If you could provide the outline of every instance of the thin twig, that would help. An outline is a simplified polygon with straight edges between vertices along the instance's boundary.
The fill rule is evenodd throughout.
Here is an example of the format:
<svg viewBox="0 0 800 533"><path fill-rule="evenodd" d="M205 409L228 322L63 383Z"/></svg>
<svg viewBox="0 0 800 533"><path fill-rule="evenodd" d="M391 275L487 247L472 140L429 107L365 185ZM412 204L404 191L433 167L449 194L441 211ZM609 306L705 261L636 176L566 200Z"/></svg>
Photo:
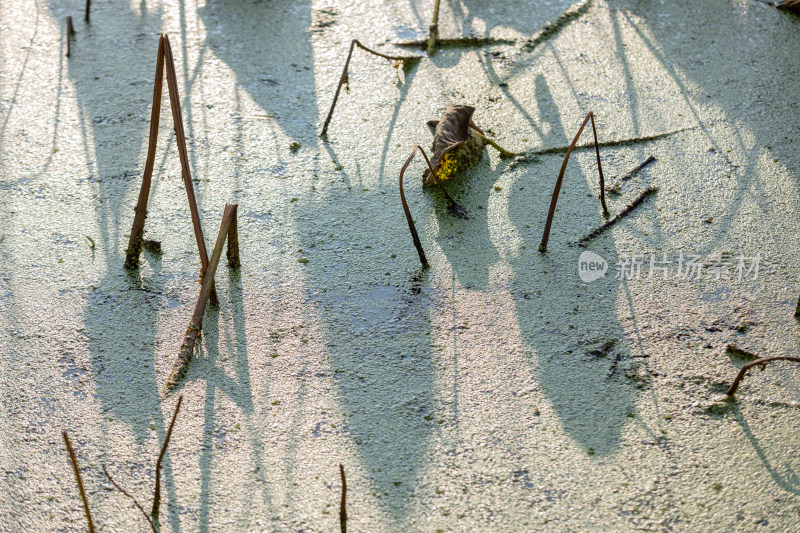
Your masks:
<svg viewBox="0 0 800 533"><path fill-rule="evenodd" d="M91 0L86 0L85 7L85 19L86 23L90 23L90 16Z"/></svg>
<svg viewBox="0 0 800 533"><path fill-rule="evenodd" d="M427 54L429 57L433 55L435 51L436 43L438 36L438 24L440 4L440 0L434 0L433 15L431 24L429 30L429 37L427 45Z"/></svg>
<svg viewBox="0 0 800 533"><path fill-rule="evenodd" d="M114 487L130 499L131 499L136 506L141 512L144 516L150 525L154 533L158 533L150 517L136 499L119 485L115 481L108 472L106 466L102 465L103 472Z"/></svg>
<svg viewBox="0 0 800 533"><path fill-rule="evenodd" d="M423 268L427 268L429 265L423 249L405 197L403 185L403 178L406 170L412 161L418 149L423 155L432 175L435 175L427 155L421 146L416 145L401 169L399 179L399 187L401 200L404 211L412 237L414 245L417 250Z"/></svg>
<svg viewBox="0 0 800 533"><path fill-rule="evenodd" d="M342 484L340 504L340 525L341 533L346 533L347 512L346 511L346 492L347 488L345 474L344 469L342 463L339 466Z"/></svg>
<svg viewBox="0 0 800 533"><path fill-rule="evenodd" d="M156 476L153 507L151 513L153 517L157 517L160 505L160 481L161 465L169 443L173 429L175 423L182 403L182 394L179 398L163 444L156 464Z"/></svg>
<svg viewBox="0 0 800 533"><path fill-rule="evenodd" d="M645 198L657 191L657 187L653 186L649 186L643 192L627 205L618 213L603 224L590 232L590 233L579 239L578 244L581 245L600 234L613 225L620 219L628 214L635 209L638 205L642 203Z"/></svg>
<svg viewBox="0 0 800 533"><path fill-rule="evenodd" d="M214 282L214 278L232 220L236 215L238 204L226 204L217 239L208 268L204 275L201 289L194 310L191 321L188 327L177 359L166 384L168 390L175 387L186 371L193 352L196 341L202 328L202 323L207 301L209 297L209 292Z"/></svg>
<svg viewBox="0 0 800 533"><path fill-rule="evenodd" d="M404 62L415 61L420 58L412 56L393 56L382 54L367 47L360 43L357 39L353 39L351 43L345 64L328 114L325 120L320 136L323 137L327 135L327 129L332 117L342 86L348 82L348 71L349 65L355 46L357 46L363 50L377 56L390 61L399 61Z"/></svg>
<svg viewBox="0 0 800 533"><path fill-rule="evenodd" d="M71 41L75 33L71 15L66 15L66 34L67 48L66 57L71 57Z"/></svg>
<svg viewBox="0 0 800 533"><path fill-rule="evenodd" d="M89 533L95 533L95 530L90 511L87 497L85 493L76 458L67 433L64 429L62 433L70 458L75 475L81 497L83 502L84 508L88 523Z"/></svg>
<svg viewBox="0 0 800 533"><path fill-rule="evenodd" d="M164 59L164 45L165 35L160 35L158 49L156 71L155 75L148 147L144 172L138 200L126 255L125 268L134 270L138 265L140 255L143 244L143 234L154 166L159 124L163 81Z"/></svg>
<svg viewBox="0 0 800 533"><path fill-rule="evenodd" d="M591 120L597 157L600 186L600 197L603 213L607 217L609 213L605 201L605 188L595 125L592 111L589 111L587 115L569 147L565 155L554 189L542 239L539 248L539 252L545 252L560 190L567 165L570 155L582 133L585 126Z"/></svg>
<svg viewBox="0 0 800 533"><path fill-rule="evenodd" d="M777 357L770 357L760 358L754 361L749 362L742 367L731 384L727 391L727 396L733 396L736 392L742 379L743 379L747 371L754 366L761 366L762 370L763 370L768 362L778 360L783 360L800 363L800 357L775 356Z"/></svg>
<svg viewBox="0 0 800 533"><path fill-rule="evenodd" d="M479 129L474 124L470 123L469 125L485 142L493 147L500 153L500 157L504 158L514 157L522 154L519 153L511 152L503 148L497 143L495 141L488 137Z"/></svg>
<svg viewBox="0 0 800 533"><path fill-rule="evenodd" d="M174 61L170 43L167 35L164 35L164 55L166 74L177 144L180 158L183 178L189 202L191 216L201 262L201 280L208 267L209 261L204 238L192 180L184 130ZM212 282L210 297L212 305L218 305L218 299L215 287Z"/></svg>

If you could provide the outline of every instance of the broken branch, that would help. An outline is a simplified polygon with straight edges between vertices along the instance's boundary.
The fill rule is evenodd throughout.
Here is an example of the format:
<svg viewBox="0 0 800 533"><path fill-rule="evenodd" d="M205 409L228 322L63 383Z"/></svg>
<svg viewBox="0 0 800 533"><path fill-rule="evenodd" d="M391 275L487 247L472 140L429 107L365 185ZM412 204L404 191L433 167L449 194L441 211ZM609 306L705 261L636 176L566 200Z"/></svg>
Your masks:
<svg viewBox="0 0 800 533"><path fill-rule="evenodd" d="M89 533L96 533L90 512L88 501L84 488L80 474L75 454L71 445L67 432L64 430L62 433L69 455L75 475L80 494L83 502L84 508L88 523Z"/></svg>
<svg viewBox="0 0 800 533"><path fill-rule="evenodd" d="M153 508L151 513L153 517L157 517L160 505L160 477L162 461L167 449L171 436L182 402L182 394L178 400L176 407L163 444L156 464L156 480L155 484Z"/></svg>
<svg viewBox="0 0 800 533"><path fill-rule="evenodd" d="M592 111L589 111L581 126L567 150L555 185L542 239L539 248L539 252L546 252L546 248L560 190L568 161L572 151L581 135L586 124L591 120L597 159L600 185L600 198L604 216L608 216L609 214L605 201L605 186L600 157L595 124Z"/></svg>
<svg viewBox="0 0 800 533"><path fill-rule="evenodd" d="M167 381L166 386L168 390L176 386L178 381L182 378L186 371L193 352L196 341L202 328L202 322L210 290L214 282L214 278L226 239L229 237L229 229L237 212L238 204L226 204L217 239L208 268L204 274L201 290L196 303L190 324L187 329L178 357L171 374Z"/></svg>
<svg viewBox="0 0 800 533"><path fill-rule="evenodd" d="M761 366L762 371L768 362L778 360L785 360L800 363L800 357L777 356L775 357L771 357L759 358L744 365L740 370L731 384L727 391L727 396L733 396L736 392L740 383L749 369L754 366Z"/></svg>
<svg viewBox="0 0 800 533"><path fill-rule="evenodd" d="M419 60L419 57L407 56L393 56L382 54L367 47L360 43L357 39L353 39L351 43L345 64L328 114L325 120L320 136L323 137L327 135L327 129L332 117L342 86L348 82L348 71L349 65L353 51L356 46L369 53L390 61L398 61L406 63Z"/></svg>
<svg viewBox="0 0 800 533"><path fill-rule="evenodd" d="M579 239L578 244L581 245L600 234L613 225L620 219L628 214L635 209L638 205L642 203L645 198L657 191L657 187L651 185L632 201L622 209L619 213L615 215L606 222L593 230L590 233Z"/></svg>
<svg viewBox="0 0 800 533"><path fill-rule="evenodd" d="M399 179L399 187L401 200L404 211L412 237L415 248L416 247L423 269L429 266L412 218L404 193L403 182L403 178L406 170L412 161L418 149L423 155L432 175L434 175L433 169L427 156L422 146L416 145L401 169Z"/></svg>

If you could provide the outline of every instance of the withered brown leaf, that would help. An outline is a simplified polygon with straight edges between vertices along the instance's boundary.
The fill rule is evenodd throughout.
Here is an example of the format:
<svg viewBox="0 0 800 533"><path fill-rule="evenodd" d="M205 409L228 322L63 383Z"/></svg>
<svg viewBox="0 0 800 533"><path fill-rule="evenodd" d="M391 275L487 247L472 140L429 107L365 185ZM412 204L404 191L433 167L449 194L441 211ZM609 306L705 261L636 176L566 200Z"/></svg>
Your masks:
<svg viewBox="0 0 800 533"><path fill-rule="evenodd" d="M423 186L430 186L448 180L458 173L462 172L476 165L482 157L483 149L486 144L485 138L470 127L475 107L463 105L450 105L445 109L440 120L436 123L432 151L431 163L433 168L433 175L428 168L423 172Z"/></svg>

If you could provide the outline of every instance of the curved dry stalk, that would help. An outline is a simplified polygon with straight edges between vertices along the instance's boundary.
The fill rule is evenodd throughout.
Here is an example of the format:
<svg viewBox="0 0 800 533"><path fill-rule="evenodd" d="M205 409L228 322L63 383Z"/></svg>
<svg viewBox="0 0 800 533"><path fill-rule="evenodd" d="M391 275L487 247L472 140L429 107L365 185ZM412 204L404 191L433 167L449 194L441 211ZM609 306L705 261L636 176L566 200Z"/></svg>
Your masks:
<svg viewBox="0 0 800 533"><path fill-rule="evenodd" d="M762 370L763 370L768 362L778 360L783 360L800 363L800 357L780 356L773 357L766 357L757 359L746 364L742 367L729 387L727 391L727 396L733 396L736 392L740 383L749 369L754 366L761 366Z"/></svg>
<svg viewBox="0 0 800 533"><path fill-rule="evenodd" d="M67 432L65 429L62 433L69 455L75 475L80 494L83 502L85 513L87 518L89 533L95 533L95 530L89 507L88 501L80 474L75 454L70 442Z"/></svg>
<svg viewBox="0 0 800 533"><path fill-rule="evenodd" d="M403 182L403 178L406 170L412 161L418 149L423 155L432 175L434 174L428 157L424 150L420 145L416 145L402 167L400 172L399 181L399 187L401 200L404 211L412 237L414 245L416 248L423 268L427 268L429 265L416 230L404 193Z"/></svg>
<svg viewBox="0 0 800 533"><path fill-rule="evenodd" d="M155 484L153 508L151 513L153 517L157 517L160 505L160 474L162 461L169 443L175 422L182 403L182 394L179 398L170 424L156 464L156 480Z"/></svg>
<svg viewBox="0 0 800 533"><path fill-rule="evenodd" d="M546 252L546 248L559 194L566 168L569 158L579 139L587 123L591 121L595 144L598 167L600 187L600 198L604 216L609 215L605 200L605 186L600 157L595 124L592 111L589 111L573 140L567 150L555 185L542 239L539 248L539 252Z"/></svg>
<svg viewBox="0 0 800 533"><path fill-rule="evenodd" d="M230 228L237 213L238 204L226 204L217 239L208 268L204 275L201 288L190 323L188 327L176 361L172 371L166 383L167 390L175 387L186 371L193 352L196 341L202 328L202 322L210 292L214 285L214 278L226 239L230 241ZM231 247L229 243L229 252Z"/></svg>
<svg viewBox="0 0 800 533"><path fill-rule="evenodd" d="M346 492L347 488L345 474L344 469L342 464L339 464L340 474L342 484L340 504L340 525L341 533L346 533L347 512L346 511Z"/></svg>
<svg viewBox="0 0 800 533"><path fill-rule="evenodd" d="M402 62L415 61L420 58L412 56L392 56L380 53L371 49L360 43L357 39L353 39L351 43L345 64L336 89L332 103L322 129L320 136L323 137L327 135L327 129L332 117L342 86L346 84L348 80L348 70L353 51L356 46L369 53L390 61L398 61Z"/></svg>
<svg viewBox="0 0 800 533"><path fill-rule="evenodd" d="M131 499L136 506L141 512L144 516L150 525L154 533L158 533L153 522L136 499L119 485L115 481L108 472L106 466L102 465L103 472L114 487L130 499Z"/></svg>

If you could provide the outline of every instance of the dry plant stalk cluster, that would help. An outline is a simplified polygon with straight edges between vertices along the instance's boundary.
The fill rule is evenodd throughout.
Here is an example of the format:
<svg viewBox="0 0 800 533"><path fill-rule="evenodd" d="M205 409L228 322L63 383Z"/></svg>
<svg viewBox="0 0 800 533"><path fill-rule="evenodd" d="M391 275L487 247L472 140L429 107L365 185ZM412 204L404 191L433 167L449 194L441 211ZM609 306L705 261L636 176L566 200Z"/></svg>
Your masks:
<svg viewBox="0 0 800 533"><path fill-rule="evenodd" d="M158 533L157 525L161 498L161 472L162 464L182 402L183 398L181 395L178 400L163 444L155 466L155 484L152 511L148 514L138 500L116 482L109 473L105 465L101 465L105 475L115 488L132 501L143 515L147 521L154 533ZM77 460L66 431L62 433L73 469L75 474L77 483L82 500L88 524L89 532L94 533L95 529L88 501L78 467Z"/></svg>

